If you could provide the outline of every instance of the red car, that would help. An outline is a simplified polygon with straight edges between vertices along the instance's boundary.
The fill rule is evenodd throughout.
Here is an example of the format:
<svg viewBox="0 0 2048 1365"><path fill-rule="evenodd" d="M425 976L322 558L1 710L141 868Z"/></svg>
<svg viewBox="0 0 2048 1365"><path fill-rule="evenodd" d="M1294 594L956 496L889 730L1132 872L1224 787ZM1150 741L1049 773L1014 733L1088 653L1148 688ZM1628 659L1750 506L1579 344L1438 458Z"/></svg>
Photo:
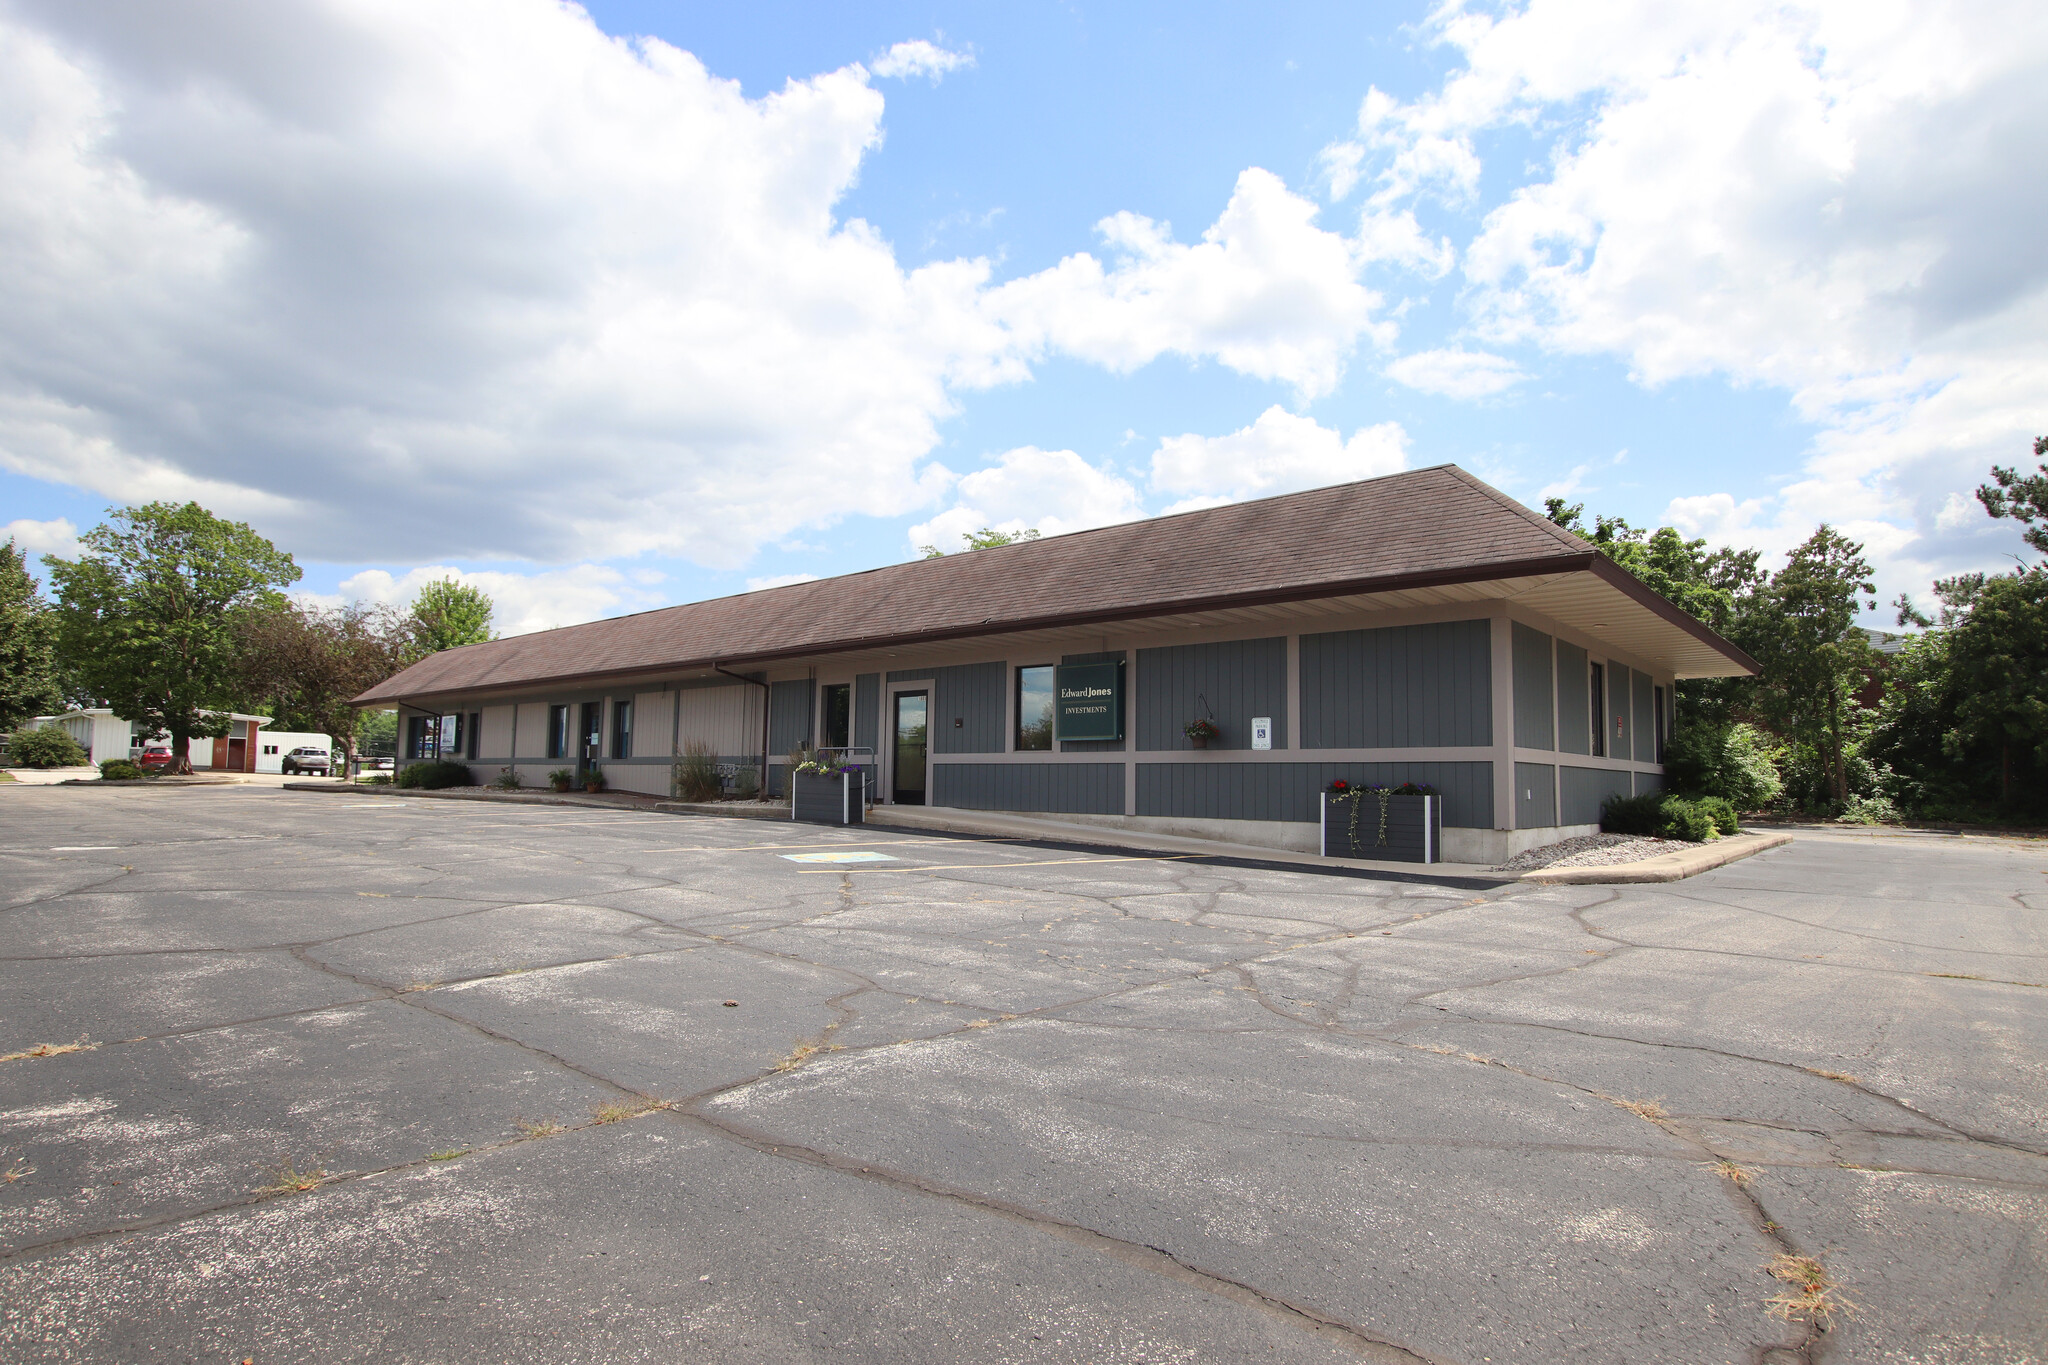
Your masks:
<svg viewBox="0 0 2048 1365"><path fill-rule="evenodd" d="M172 750L166 745L146 745L136 761L139 767L147 771L161 771L169 768L173 762Z"/></svg>

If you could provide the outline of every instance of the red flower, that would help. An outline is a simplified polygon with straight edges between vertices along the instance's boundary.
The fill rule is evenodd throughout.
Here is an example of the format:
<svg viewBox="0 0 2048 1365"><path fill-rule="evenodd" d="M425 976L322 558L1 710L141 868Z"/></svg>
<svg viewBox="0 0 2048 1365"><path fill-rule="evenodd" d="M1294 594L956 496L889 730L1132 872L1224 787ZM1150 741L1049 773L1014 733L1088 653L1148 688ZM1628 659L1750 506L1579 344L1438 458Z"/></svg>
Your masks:
<svg viewBox="0 0 2048 1365"><path fill-rule="evenodd" d="M1348 789L1348 783L1342 779L1332 781L1331 790L1336 791L1343 791Z"/></svg>

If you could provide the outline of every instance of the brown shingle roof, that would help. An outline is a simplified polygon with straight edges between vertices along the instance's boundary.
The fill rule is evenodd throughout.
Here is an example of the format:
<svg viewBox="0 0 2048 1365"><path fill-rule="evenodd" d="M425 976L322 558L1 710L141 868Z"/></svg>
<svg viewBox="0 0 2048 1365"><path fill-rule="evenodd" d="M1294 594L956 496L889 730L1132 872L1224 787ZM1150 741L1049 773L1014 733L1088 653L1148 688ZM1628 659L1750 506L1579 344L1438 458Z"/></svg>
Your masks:
<svg viewBox="0 0 2048 1365"><path fill-rule="evenodd" d="M1011 630L1598 566L1587 544L1450 464L1363 481L882 568L457 648L432 655L361 695L362 704L551 680L752 662L885 644L952 638Z"/></svg>

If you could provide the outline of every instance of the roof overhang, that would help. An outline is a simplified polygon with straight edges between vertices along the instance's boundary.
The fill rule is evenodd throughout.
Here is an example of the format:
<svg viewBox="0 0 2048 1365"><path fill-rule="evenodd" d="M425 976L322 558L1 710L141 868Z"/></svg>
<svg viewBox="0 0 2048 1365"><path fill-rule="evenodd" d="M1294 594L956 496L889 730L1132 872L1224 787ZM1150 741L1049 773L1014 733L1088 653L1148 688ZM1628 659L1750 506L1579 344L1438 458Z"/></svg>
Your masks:
<svg viewBox="0 0 2048 1365"><path fill-rule="evenodd" d="M822 640L774 652L686 657L619 668L484 680L462 688L436 687L401 693L370 689L355 700L358 705L402 705L443 697L527 693L541 686L590 686L627 679L716 670L744 671L808 659L1121 624L1137 628L1202 624L1203 618L1239 616L1250 610L1335 602L1355 610L1376 610L1443 600L1501 599L1517 603L1681 678L1754 675L1761 670L1754 660L1596 551L1448 571L1327 582L1275 591L1212 594L1163 602L1011 620L988 619L943 629Z"/></svg>

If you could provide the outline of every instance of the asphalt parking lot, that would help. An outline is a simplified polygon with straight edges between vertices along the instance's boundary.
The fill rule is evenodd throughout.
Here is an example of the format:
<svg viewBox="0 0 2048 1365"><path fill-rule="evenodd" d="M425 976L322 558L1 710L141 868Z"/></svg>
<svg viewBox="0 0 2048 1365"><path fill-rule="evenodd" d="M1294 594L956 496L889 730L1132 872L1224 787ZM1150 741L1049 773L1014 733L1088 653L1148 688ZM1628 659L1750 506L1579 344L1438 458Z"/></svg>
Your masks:
<svg viewBox="0 0 2048 1365"><path fill-rule="evenodd" d="M1635 887L1437 885L891 832L258 788L0 790L0 1099L0 1357L10 1361L1435 1362L1908 1362L2015 1365L2048 1355L2048 846L1986 839L1820 835L1676 885Z"/></svg>

